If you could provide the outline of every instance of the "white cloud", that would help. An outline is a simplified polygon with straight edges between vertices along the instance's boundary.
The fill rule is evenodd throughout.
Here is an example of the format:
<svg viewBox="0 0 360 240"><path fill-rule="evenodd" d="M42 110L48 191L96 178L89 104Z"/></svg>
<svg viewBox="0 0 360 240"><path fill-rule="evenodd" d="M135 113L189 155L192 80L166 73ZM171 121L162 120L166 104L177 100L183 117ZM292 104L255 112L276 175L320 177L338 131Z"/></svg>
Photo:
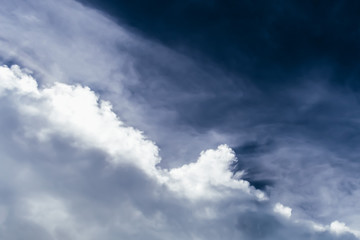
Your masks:
<svg viewBox="0 0 360 240"><path fill-rule="evenodd" d="M17 65L10 68L4 66L0 68L0 90L4 91L13 91L15 95L27 100L25 104L18 102L18 106L22 113L45 120L47 122L39 129L28 128L29 134L36 134L40 139L44 139L54 134L60 134L73 139L73 143L81 147L102 149L112 157L108 159L114 164L123 163L130 163L135 165L150 175L154 175L155 165L161 160L158 156L158 148L150 141L145 138L140 131L130 127L126 127L117 117L112 111L110 103L105 101L99 101L98 97L89 88L76 85L77 86L57 83L50 88L38 89L36 81L28 75L22 72Z"/></svg>
<svg viewBox="0 0 360 240"><path fill-rule="evenodd" d="M345 234L350 234L354 236L358 239L360 239L360 231L355 230L347 226L345 223L336 220L327 225L322 225L324 224L316 223L311 221L309 222L315 231L320 232L329 232L334 235L340 237Z"/></svg>
<svg viewBox="0 0 360 240"><path fill-rule="evenodd" d="M58 135L68 138L75 147L103 150L109 156L108 160L112 165L130 164L140 169L150 177L166 185L173 191L192 200L201 199L217 199L232 194L236 190L240 190L261 200L267 199L264 193L251 187L249 182L241 179L241 174L237 173L234 177L230 167L236 160L234 152L227 145L221 145L215 150L207 150L202 152L196 162L168 170L160 169L157 165L161 160L158 147L144 136L142 132L126 125L118 119L109 102L100 100L98 96L87 87L57 83L50 87L44 88L38 88L36 80L24 72L17 66L8 67L3 65L0 69L0 89L3 94L7 94L13 97L21 114L34 118L26 127L28 136L35 136L44 142L53 135ZM35 127L31 122L35 122L35 118L43 124Z"/></svg>
<svg viewBox="0 0 360 240"><path fill-rule="evenodd" d="M191 199L204 198L208 199L225 197L234 190L239 189L249 194L253 193L261 200L265 200L266 198L261 191L258 191L250 187L250 183L239 178L242 176L241 171L234 176L229 167L237 161L233 150L226 145L221 145L215 150L212 149L201 152L199 159L196 162L184 165L178 168L171 169L168 173L169 175L169 182L168 184L171 190L178 192Z"/></svg>
<svg viewBox="0 0 360 240"><path fill-rule="evenodd" d="M350 232L350 229L345 225L346 224L338 221L333 221L330 225L329 227L330 231L336 234L342 234L348 232Z"/></svg>
<svg viewBox="0 0 360 240"><path fill-rule="evenodd" d="M276 203L273 209L274 212L279 214L287 218L290 218L292 214L292 209L289 207L285 206L280 203Z"/></svg>
<svg viewBox="0 0 360 240"><path fill-rule="evenodd" d="M355 236L359 239L360 239L360 231L359 231L352 229L345 224L345 223L338 221L334 221L326 228L331 232L337 235L339 235L347 233L353 234Z"/></svg>
<svg viewBox="0 0 360 240"><path fill-rule="evenodd" d="M92 91L87 87L60 83L39 87L37 81L25 71L14 65L10 68L6 66L0 66L0 99L16 112L21 122L21 129L17 130L21 144L27 145L35 139L39 146L47 146L56 139L61 138L75 149L88 151L99 150L104 153L109 164L119 168L126 172L129 164L140 170L137 174L144 173L148 182L150 177L159 189L168 189L165 195L182 202L181 198L190 199L190 206L186 206L187 217L197 219L204 224L208 221L216 222L218 218L226 218L216 204L228 201L227 198L265 200L266 197L264 193L251 187L249 182L241 179L242 173L233 174L231 166L237 161L233 150L226 145L221 145L217 148L203 151L197 161L175 168L169 169L161 168L158 164L161 160L158 147L151 141L146 138L142 132L123 123L112 110L109 102L103 101ZM36 164L30 163L23 157L17 157L19 166L26 166L31 175L27 174L26 185L33 188L17 194L16 199L23 201L22 210L17 217L42 227L55 239L60 239L65 236L71 239L87 239L83 236L79 237L83 231L91 240L109 231L95 220L90 220L75 211L74 216L74 195L69 199L65 196L56 196L57 189L51 189L46 183L48 176L44 176L41 172L47 169L40 170L40 176ZM108 225L114 228L110 234L122 231L123 236L134 236L138 233L137 229L147 227L148 231L152 231L156 239L161 239L165 236L172 236L176 232L171 232L168 225L169 217L162 210L150 215L145 213L129 200L127 208L123 203L113 214L114 222ZM92 175L82 176L78 171L84 167L81 162L74 162L67 166L60 161L53 174L66 174L60 178L65 178L73 172L76 180L82 179L86 182ZM123 227L127 220L116 214L127 215L132 221L127 224L133 228L126 231ZM46 165L53 162L47 157L39 162ZM194 229L192 234L203 236L205 235ZM54 176L54 186L58 186L59 179ZM61 152L55 145L54 156ZM91 223L91 229L86 229L86 221ZM117 184L108 187L116 192ZM76 182L70 182L76 188ZM21 180L16 174L17 182Z"/></svg>

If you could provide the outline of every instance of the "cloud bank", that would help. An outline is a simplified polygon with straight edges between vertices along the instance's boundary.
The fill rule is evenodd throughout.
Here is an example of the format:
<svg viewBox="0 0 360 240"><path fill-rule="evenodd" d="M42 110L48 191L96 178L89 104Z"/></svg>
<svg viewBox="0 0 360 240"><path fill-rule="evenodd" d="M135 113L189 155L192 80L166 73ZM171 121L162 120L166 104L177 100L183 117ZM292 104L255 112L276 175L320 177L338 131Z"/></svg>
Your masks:
<svg viewBox="0 0 360 240"><path fill-rule="evenodd" d="M131 127L125 126L111 109L112 105L108 102L99 100L98 96L87 87L85 87L56 83L52 87L39 89L36 80L24 73L16 64L10 68L6 66L0 67L0 75L1 81L0 94L17 99L15 103L20 113L34 120L43 123L39 126L24 126L27 135L36 137L41 141L46 141L53 135L68 138L74 146L89 149L100 149L109 156L108 161L114 165L132 164L141 170L147 175L164 184L169 185L171 189L190 198L213 198L224 195L221 189L228 190L241 189L245 192L251 192L249 183L234 176L229 167L236 161L234 153L227 145L221 145L215 150L209 150L202 152L197 162L182 166L174 169L164 170L157 167L161 160L158 147L144 136L142 132ZM260 199L265 199L264 193L256 191Z"/></svg>
<svg viewBox="0 0 360 240"><path fill-rule="evenodd" d="M7 102L21 119L27 119L21 126L17 134L23 135L22 140L26 142L36 140L40 146L53 142L55 138L65 139L68 146L86 151L100 151L112 168L130 169L134 167L143 173L145 178L152 181L155 189L163 186L168 190L160 192L158 197L163 197L173 192L175 197L175 202L185 198L191 208L196 206L196 211L191 217L213 221L222 218L219 207L229 201L246 201L253 204L260 203L267 199L266 195L253 187L246 181L242 179L244 172L234 172L230 169L236 161L235 153L226 145L221 145L216 149L203 151L197 161L177 168L163 169L158 166L161 160L158 147L144 136L142 132L126 125L112 112L110 103L99 99L97 95L87 87L57 83L50 87L40 88L36 80L22 70L16 64L10 68L6 66L0 67L1 84L0 89L1 98ZM94 232L88 230L86 235L80 234L85 225L75 217L85 217L81 214L68 209L76 201L68 196L54 196L40 186L37 191L33 191L27 196L19 197L19 210L23 216L22 220L40 227L44 232L35 234L44 234L56 239L66 236L71 239L87 237L91 239L104 230L100 229ZM165 225L166 214L160 210L148 220L141 211L134 209L129 214L134 214L135 220L142 219L156 229ZM341 223L333 222L330 226L322 229L337 236L357 233ZM18 176L20 182L26 180L34 181L38 176L32 165L29 170L24 170L23 176ZM274 207L274 212L287 218L291 218L291 209L278 203ZM245 210L227 210L236 212L241 217ZM266 203L259 209L267 214ZM42 159L42 164L47 164L48 159ZM73 162L69 162L69 166L77 166ZM84 181L91 176L82 176ZM8 222L8 215L3 221ZM55 154L60 150L54 148ZM21 159L17 164L23 164ZM117 186L107 186L111 189ZM75 159L70 161L79 161Z"/></svg>

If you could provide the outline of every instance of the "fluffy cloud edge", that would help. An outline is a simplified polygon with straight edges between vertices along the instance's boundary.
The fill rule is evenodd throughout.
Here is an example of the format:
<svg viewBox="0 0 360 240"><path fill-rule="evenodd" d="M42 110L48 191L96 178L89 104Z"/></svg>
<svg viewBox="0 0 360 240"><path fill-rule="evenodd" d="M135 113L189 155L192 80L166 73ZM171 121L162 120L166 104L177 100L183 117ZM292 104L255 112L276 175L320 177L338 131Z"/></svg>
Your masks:
<svg viewBox="0 0 360 240"><path fill-rule="evenodd" d="M25 70L16 65L9 67L5 65L0 67L0 96L9 97L13 100L20 114L43 123L34 127L24 126L27 135L45 141L54 135L58 135L68 138L72 144L77 147L89 149L93 148L102 150L109 156L108 160L113 166L128 164L135 166L151 178L164 185L180 196L192 200L216 200L233 194L239 190L260 201L267 200L266 196L263 192L252 187L249 183L241 178L241 172L234 174L229 167L237 160L232 149L226 145L221 145L216 149L210 149L202 152L197 161L172 169L162 169L158 166L160 162L159 149L155 143L146 138L142 132L132 127L125 125L112 110L111 102L101 100L90 88L79 85L70 85L56 82L50 87L40 88L36 80Z"/></svg>

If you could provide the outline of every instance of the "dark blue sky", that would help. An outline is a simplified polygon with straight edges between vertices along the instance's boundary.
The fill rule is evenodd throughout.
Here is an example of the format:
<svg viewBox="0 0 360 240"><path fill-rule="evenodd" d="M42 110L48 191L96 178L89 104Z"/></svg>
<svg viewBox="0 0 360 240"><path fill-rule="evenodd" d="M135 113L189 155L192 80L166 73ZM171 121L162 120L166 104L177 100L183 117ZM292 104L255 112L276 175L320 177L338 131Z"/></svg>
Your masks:
<svg viewBox="0 0 360 240"><path fill-rule="evenodd" d="M140 1L104 1L88 0L83 2L106 12L118 22L141 35L159 42L203 64L204 68L219 68L231 77L230 81L220 77L214 79L199 77L195 79L182 76L178 71L159 70L170 76L165 81L178 91L211 92L213 96L190 103L186 101L173 103L171 99L164 97L163 101L179 113L179 123L194 126L197 130L219 128L223 131L241 131L265 125L271 125L271 129L279 134L300 137L305 134L312 141L317 141L335 147L340 142L348 142L340 148L346 148L348 152L358 144L358 126L352 122L351 116L357 115L359 76L360 42L359 20L360 3L356 1L199 1ZM333 91L342 96L323 96L324 91ZM144 59L139 65L151 65L151 57ZM147 92L142 93L146 98L152 99L151 95L162 90L154 89L147 98ZM244 116L249 120L236 121Z"/></svg>
<svg viewBox="0 0 360 240"><path fill-rule="evenodd" d="M249 78L257 84L265 88L277 88L285 84L294 84L304 72L320 69L331 72L329 80L334 83L357 89L358 85L357 81L360 49L358 44L360 35L358 29L360 3L356 1L245 1L203 1L199 0L181 1L143 1L139 0L131 1L111 1L83 0L82 2L98 8L107 12L116 20L143 35L193 57L212 62L242 77Z"/></svg>
<svg viewBox="0 0 360 240"><path fill-rule="evenodd" d="M163 70L164 74L168 74L167 83L183 91L204 91L216 93L213 98L202 99L195 104L181 103L169 103L181 113L179 121L196 126L198 129L218 127L231 131L240 124L250 127L259 124L283 124L283 133L298 127L300 132L309 130L318 132L313 138L339 139L346 129L341 130L342 134L336 131L328 131L329 127L340 128L349 128L338 117L354 114L352 107L342 106L340 102L329 99L320 102L312 109L300 112L301 104L316 97L318 89L309 89L311 84L324 84L329 88L358 100L360 42L359 19L360 2L354 1L194 1L104 1L88 0L83 2L107 12L117 21L147 38L157 41L203 64L207 68L219 68L227 74L232 76L231 80L202 78L195 79L179 76L179 71ZM247 123L238 123L233 120L245 110L252 120ZM294 97L293 91L297 91L304 87L304 95ZM140 63L151 65L151 56Z"/></svg>

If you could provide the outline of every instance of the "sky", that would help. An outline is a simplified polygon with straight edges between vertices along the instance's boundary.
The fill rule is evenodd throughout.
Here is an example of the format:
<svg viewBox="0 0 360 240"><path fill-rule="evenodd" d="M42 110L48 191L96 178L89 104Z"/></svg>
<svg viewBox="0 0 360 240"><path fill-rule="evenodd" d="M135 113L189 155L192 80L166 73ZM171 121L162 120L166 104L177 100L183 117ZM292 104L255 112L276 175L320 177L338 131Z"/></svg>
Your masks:
<svg viewBox="0 0 360 240"><path fill-rule="evenodd" d="M233 239L250 240L360 240L360 180L358 176L360 169L360 107L359 60L360 54L359 1L249 1L185 0L181 1L65 0L0 0L0 239L11 240L33 239L40 240L128 240L203 240Z"/></svg>

